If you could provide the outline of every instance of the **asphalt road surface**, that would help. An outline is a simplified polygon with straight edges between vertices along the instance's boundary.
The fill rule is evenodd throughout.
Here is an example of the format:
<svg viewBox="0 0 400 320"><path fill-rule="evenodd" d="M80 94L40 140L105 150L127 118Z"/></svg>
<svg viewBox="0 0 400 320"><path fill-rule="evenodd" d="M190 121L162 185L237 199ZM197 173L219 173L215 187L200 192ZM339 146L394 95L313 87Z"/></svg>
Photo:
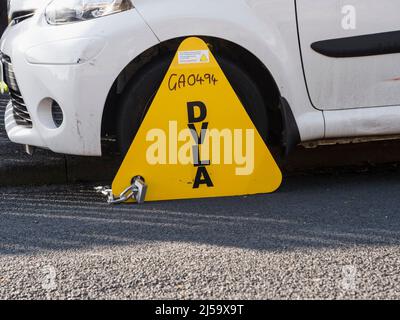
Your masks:
<svg viewBox="0 0 400 320"><path fill-rule="evenodd" d="M304 174L287 175L281 189L276 194L233 198L147 203L143 206L129 205L111 207L105 204L105 200L93 191L94 184L67 184L72 181L95 181L101 178L111 182L112 168L108 161L87 160L79 157L67 157L39 149L33 158L23 154L20 147L9 142L3 128L3 120L0 115L0 299L101 299L105 298L126 299L151 299L174 298L224 299L371 298L400 298L400 217L398 208L400 192L400 142L341 146L311 150L299 149L291 156L295 163L288 161L286 168L308 167ZM10 187L14 184L60 183L51 187L30 186ZM4 100L0 98L0 114L4 108ZM357 167L340 167L351 164Z"/></svg>
<svg viewBox="0 0 400 320"><path fill-rule="evenodd" d="M24 187L0 187L0 299L24 298L77 299L158 299L162 298L239 299L360 298L400 298L400 216L399 212L400 172L395 166L377 170L362 172L294 176L287 179L281 189L276 194L233 198L147 203L141 206L134 205L108 206L102 197L92 191L93 185L72 185L28 188Z"/></svg>

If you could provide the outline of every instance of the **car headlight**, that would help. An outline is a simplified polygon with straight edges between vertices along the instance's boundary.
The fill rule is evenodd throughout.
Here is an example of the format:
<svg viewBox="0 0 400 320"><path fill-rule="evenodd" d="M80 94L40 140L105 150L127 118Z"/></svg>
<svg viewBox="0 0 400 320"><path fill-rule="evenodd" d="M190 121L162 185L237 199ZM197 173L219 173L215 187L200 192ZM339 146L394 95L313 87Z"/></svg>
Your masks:
<svg viewBox="0 0 400 320"><path fill-rule="evenodd" d="M109 15L128 10L133 8L132 0L53 0L47 7L45 13L46 19L49 24L55 25L66 24L76 22L89 20Z"/></svg>

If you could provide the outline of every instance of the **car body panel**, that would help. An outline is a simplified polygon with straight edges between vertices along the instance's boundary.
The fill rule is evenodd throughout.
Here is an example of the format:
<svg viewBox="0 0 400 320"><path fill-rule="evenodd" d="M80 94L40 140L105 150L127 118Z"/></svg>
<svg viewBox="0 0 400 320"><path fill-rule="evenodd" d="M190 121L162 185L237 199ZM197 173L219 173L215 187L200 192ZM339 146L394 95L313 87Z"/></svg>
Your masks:
<svg viewBox="0 0 400 320"><path fill-rule="evenodd" d="M333 58L314 51L310 46L315 42L333 39L342 39L349 38L353 45L358 39L353 37L360 36L375 35L376 46L383 48L385 44L385 33L400 30L400 1L396 0L354 0L345 2L336 0L317 1L313 0L297 0L297 9L302 55L304 62L304 69L311 99L315 107L322 110L335 110L400 105L400 81L395 80L400 77L400 53L365 56L357 56L341 58ZM359 53L368 46L367 41L375 41L371 38L365 37L359 40L360 48ZM335 42L336 51L346 51L346 47L340 48L340 42ZM388 46L392 45L393 40L388 39ZM382 38L377 37L376 34L381 34ZM345 19L353 19L353 23ZM396 36L400 37L400 33Z"/></svg>
<svg viewBox="0 0 400 320"><path fill-rule="evenodd" d="M396 135L400 133L400 126L399 122L400 118L400 106L391 106L393 107L369 108L364 108L326 111L324 114L326 122L326 138L336 138L359 137L375 136L384 135L388 136L392 135Z"/></svg>
<svg viewBox="0 0 400 320"><path fill-rule="evenodd" d="M42 8L50 2L52 0L6 0L9 1L9 10L8 14L10 19L12 17L14 12L20 12L34 10Z"/></svg>
<svg viewBox="0 0 400 320"><path fill-rule="evenodd" d="M0 50L11 58L17 81L33 122L33 128L16 127L11 118L6 121L7 131L10 139L14 142L47 148L55 152L91 156L101 155L101 127L103 110L109 91L115 80L126 65L142 52L155 45L159 42L135 9L129 11L95 20L68 25L50 26L42 19L43 15L39 13L32 18L7 29L2 39ZM55 99L62 108L64 115L64 122L60 128L46 126L44 113L47 108L46 103L47 98ZM64 43L64 52L72 52L69 61L65 55L56 55L60 50L60 42ZM98 52L93 52L93 43L101 43L95 46ZM130 34L132 30L136 31L135 35ZM46 52L37 48L45 48Z"/></svg>

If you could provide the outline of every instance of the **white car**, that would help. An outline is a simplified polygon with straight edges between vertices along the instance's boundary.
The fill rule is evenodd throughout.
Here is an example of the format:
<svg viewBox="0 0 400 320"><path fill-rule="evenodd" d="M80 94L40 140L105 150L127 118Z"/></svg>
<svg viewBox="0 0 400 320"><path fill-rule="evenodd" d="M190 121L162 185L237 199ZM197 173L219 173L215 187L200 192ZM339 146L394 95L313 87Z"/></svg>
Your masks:
<svg viewBox="0 0 400 320"><path fill-rule="evenodd" d="M178 46L186 36L199 36L209 44L235 90L263 137L268 137L270 143L282 143L288 150L301 142L361 138L372 139L393 138L400 133L400 0L323 0L51 0L32 1L12 0L10 16L13 20L2 38L0 48L6 81L10 89L11 99L6 111L6 127L9 138L15 143L46 148L59 153L94 156L102 155L102 137L116 136L122 151L126 151L132 140Z"/></svg>

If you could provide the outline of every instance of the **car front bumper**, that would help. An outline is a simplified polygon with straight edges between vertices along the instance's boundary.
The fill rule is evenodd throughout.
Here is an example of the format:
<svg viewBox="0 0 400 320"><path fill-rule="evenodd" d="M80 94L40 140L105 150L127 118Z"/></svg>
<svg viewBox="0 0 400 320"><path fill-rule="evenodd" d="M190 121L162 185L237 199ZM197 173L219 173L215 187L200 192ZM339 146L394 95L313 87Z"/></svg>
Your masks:
<svg viewBox="0 0 400 320"><path fill-rule="evenodd" d="M159 42L135 9L125 12L89 21L59 26L51 26L46 23L42 12L37 12L35 16L7 29L2 38L0 45L0 52L9 60L19 92L13 92L12 98L21 99L17 101L19 110L15 111L13 102L9 103L6 110L5 121L6 130L10 140L16 143L46 148L59 153L90 156L101 156L101 128L103 111L109 91L117 77L127 64L144 51ZM63 123L58 127L53 120L52 107L54 101L60 106L63 116ZM26 125L17 117L22 114L28 116L32 125Z"/></svg>

